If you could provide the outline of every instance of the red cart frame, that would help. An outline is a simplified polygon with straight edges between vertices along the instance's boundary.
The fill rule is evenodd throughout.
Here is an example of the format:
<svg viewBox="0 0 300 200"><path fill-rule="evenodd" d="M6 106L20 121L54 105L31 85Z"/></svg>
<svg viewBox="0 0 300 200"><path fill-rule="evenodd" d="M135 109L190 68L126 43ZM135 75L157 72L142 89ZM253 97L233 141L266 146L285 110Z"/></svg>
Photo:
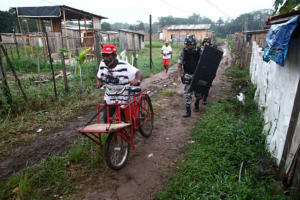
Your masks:
<svg viewBox="0 0 300 200"><path fill-rule="evenodd" d="M134 87L136 88L128 90L134 93L129 103L117 103L109 105L101 104L97 106L97 123L95 124L89 125L79 130L80 133L99 145L100 148L103 148L102 134L109 134L105 144L104 153L107 165L113 169L118 170L124 167L128 159L129 149L133 150L135 149L134 142L134 134L137 129L145 137L149 137L152 133L153 128L154 116L151 100L148 94L153 90L149 89L141 91L140 87ZM100 120L100 111L106 109L106 114L107 124ZM114 114L110 117L110 109L114 109Z"/></svg>

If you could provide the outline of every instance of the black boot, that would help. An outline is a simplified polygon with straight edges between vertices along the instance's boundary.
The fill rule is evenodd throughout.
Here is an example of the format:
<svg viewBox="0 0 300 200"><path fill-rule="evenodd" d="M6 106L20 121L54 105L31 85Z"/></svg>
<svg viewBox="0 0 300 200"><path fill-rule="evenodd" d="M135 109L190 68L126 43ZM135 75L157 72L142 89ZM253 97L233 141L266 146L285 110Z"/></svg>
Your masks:
<svg viewBox="0 0 300 200"><path fill-rule="evenodd" d="M208 104L207 103L207 96L204 96L202 103L204 105Z"/></svg>
<svg viewBox="0 0 300 200"><path fill-rule="evenodd" d="M191 108L192 107L188 106L186 108L186 114L182 116L185 118L192 116L191 115Z"/></svg>
<svg viewBox="0 0 300 200"><path fill-rule="evenodd" d="M199 106L199 101L201 100L196 100L194 105L195 107L194 108L194 112L199 112L200 111Z"/></svg>

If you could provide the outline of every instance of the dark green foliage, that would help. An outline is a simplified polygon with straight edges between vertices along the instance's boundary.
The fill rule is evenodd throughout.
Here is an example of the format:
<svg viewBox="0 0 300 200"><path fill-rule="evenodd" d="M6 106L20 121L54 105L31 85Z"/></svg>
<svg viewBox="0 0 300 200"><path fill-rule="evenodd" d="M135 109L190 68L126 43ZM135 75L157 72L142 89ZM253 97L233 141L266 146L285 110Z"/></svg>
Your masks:
<svg viewBox="0 0 300 200"><path fill-rule="evenodd" d="M101 27L102 30L105 31L111 31L112 30L111 26L112 25L106 22L102 22Z"/></svg>
<svg viewBox="0 0 300 200"><path fill-rule="evenodd" d="M21 57L20 59L16 58L10 58L12 63L15 68L16 71L22 73L37 73L37 63L36 58L32 58ZM41 56L39 61L40 63L40 68L41 72L49 72L50 70L50 64L43 58ZM56 63L53 66L55 70L61 70L61 64Z"/></svg>
<svg viewBox="0 0 300 200"><path fill-rule="evenodd" d="M16 31L17 29L17 19L15 15L12 10L10 11L0 11L0 32L3 33L12 33L14 28Z"/></svg>
<svg viewBox="0 0 300 200"><path fill-rule="evenodd" d="M278 10L279 12L279 14L284 14L290 12L294 10L300 9L300 0L275 0L273 7L274 5L274 15Z"/></svg>

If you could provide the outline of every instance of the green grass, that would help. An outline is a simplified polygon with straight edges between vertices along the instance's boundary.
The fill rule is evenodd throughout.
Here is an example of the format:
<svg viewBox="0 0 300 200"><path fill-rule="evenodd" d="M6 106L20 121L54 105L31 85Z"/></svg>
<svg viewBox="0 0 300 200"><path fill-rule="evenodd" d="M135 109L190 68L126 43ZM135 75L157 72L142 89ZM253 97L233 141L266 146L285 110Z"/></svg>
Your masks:
<svg viewBox="0 0 300 200"><path fill-rule="evenodd" d="M186 146L186 154L183 158L176 173L170 177L168 182L165 187L157 195L156 199L190 199L188 200L198 199L288 199L280 188L280 184L275 179L277 173L269 154L266 150L265 137L262 133L263 127L263 120L256 104L253 99L255 88L249 84L244 90L246 94L246 99L244 104L238 101L234 98L229 98L225 103L213 103L207 110L205 114L198 119L191 134L191 140L196 142ZM235 67L229 70L233 80L236 78L241 79L241 75L245 72L239 72L239 68ZM241 176L238 175L241 169ZM243 162L243 168L240 167Z"/></svg>
<svg viewBox="0 0 300 200"><path fill-rule="evenodd" d="M98 67L95 62L88 62L88 75L86 75L86 65L82 66L83 87L80 89L80 80L78 75L74 76L68 76L68 81L70 92L66 93L64 90L64 86L62 78L56 79L56 84L58 97L56 100L53 91L52 77L49 63L40 58L41 68L41 75L50 81L40 84L31 81L38 76L37 71L36 59L22 57L18 59L15 57L12 61L28 99L28 102L25 102L12 74L7 67L8 81L10 90L12 94L13 103L10 106L2 94L0 100L2 104L0 103L0 155L4 155L9 151L11 147L25 141L30 141L34 134L41 127L43 130L42 134L54 128L59 128L64 126L64 122L79 114L79 111L91 106L96 105L103 101L103 92L94 89L95 78ZM144 78L151 74L159 72L163 70L160 48L153 48L153 67L151 71L149 68L149 50L147 47L145 50L137 52L138 56L137 67L142 71ZM172 65L177 62L179 50L175 48L171 62ZM56 74L61 70L61 65L59 62L54 64L54 70ZM74 66L67 66L67 71L74 73ZM131 58L130 51L127 57Z"/></svg>
<svg viewBox="0 0 300 200"><path fill-rule="evenodd" d="M250 82L250 76L249 69L241 69L240 66L240 61L238 60L236 64L231 67L227 69L226 68L225 75L231 80L232 84L232 87L238 92L242 91L252 84Z"/></svg>
<svg viewBox="0 0 300 200"><path fill-rule="evenodd" d="M216 42L217 46L221 46L222 45L226 42L226 39L224 38L217 38Z"/></svg>
<svg viewBox="0 0 300 200"><path fill-rule="evenodd" d="M80 141L74 142L69 151L60 155L51 155L49 158L42 160L40 164L36 167L28 167L22 171L13 175L5 182L1 181L0 184L0 199L57 199L62 196L70 194L76 189L75 182L80 180L89 174L97 175L101 172L105 172L104 161L102 157L104 151L100 151L96 145L86 139L81 139ZM103 137L104 141L105 137Z"/></svg>
<svg viewBox="0 0 300 200"><path fill-rule="evenodd" d="M170 97L176 94L177 93L171 90L160 90L155 96L157 97L155 98L160 98L161 96Z"/></svg>
<svg viewBox="0 0 300 200"><path fill-rule="evenodd" d="M235 49L235 45L234 41L226 39L226 41L228 44L231 50L231 53L234 54L236 50Z"/></svg>
<svg viewBox="0 0 300 200"><path fill-rule="evenodd" d="M144 78L147 77L152 74L157 73L163 70L164 70L162 63L161 48L161 47L157 48L152 48L152 59L153 63L151 71L150 68L150 49L146 48L145 50L137 52L138 56L137 63L137 68L141 70ZM170 64L170 66L171 66L179 61L178 60L180 49L178 48L173 48L173 52ZM131 53L130 51L128 55L129 63L132 63L131 58Z"/></svg>

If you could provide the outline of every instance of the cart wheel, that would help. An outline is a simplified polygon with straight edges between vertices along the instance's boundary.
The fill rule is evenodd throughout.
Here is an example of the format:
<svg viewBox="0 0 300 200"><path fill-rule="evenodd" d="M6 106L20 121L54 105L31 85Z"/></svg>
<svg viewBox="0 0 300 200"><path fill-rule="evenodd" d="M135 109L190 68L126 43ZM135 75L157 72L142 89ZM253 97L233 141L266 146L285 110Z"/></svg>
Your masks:
<svg viewBox="0 0 300 200"><path fill-rule="evenodd" d="M122 137L115 132L111 133L110 133L106 141L105 145L104 154L107 165L112 169L117 170L119 170L124 167L128 159L129 154L130 146ZM125 136L128 142L129 138L125 135L123 134L124 138Z"/></svg>
<svg viewBox="0 0 300 200"><path fill-rule="evenodd" d="M151 100L149 96L143 96L142 98L141 96L139 111L139 131L141 134L143 136L147 138L148 137L152 134L154 118L154 115Z"/></svg>

